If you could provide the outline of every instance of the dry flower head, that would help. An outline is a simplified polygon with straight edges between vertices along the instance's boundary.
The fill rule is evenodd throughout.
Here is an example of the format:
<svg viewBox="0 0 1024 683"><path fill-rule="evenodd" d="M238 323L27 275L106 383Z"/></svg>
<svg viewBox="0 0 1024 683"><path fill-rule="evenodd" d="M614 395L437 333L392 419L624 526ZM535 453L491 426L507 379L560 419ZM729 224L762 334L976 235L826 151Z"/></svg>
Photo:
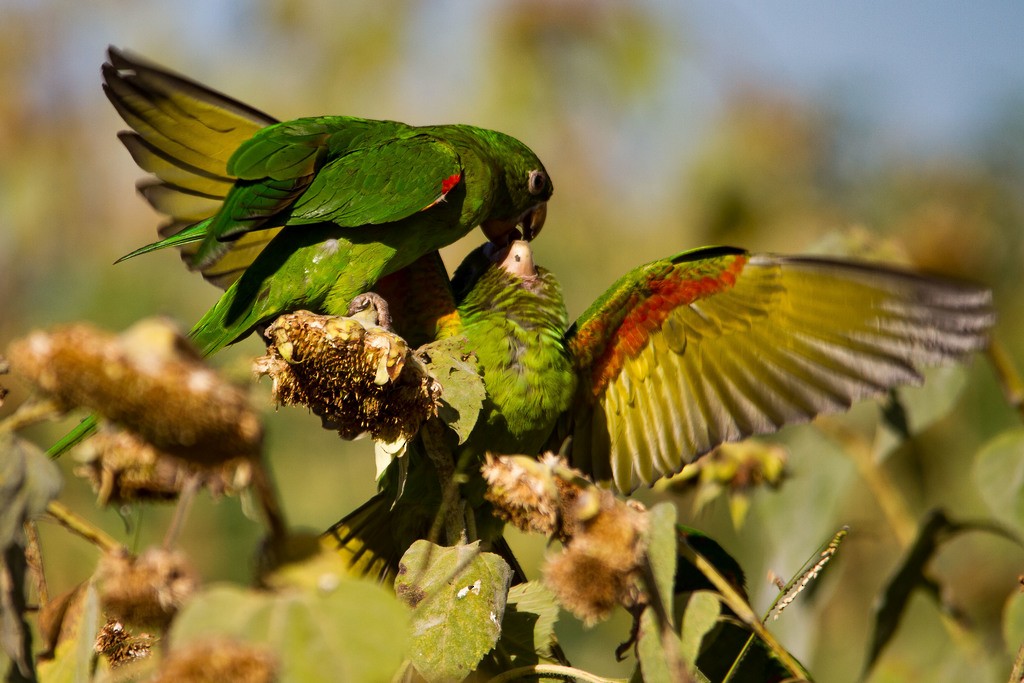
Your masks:
<svg viewBox="0 0 1024 683"><path fill-rule="evenodd" d="M157 548L149 548L137 557L120 550L108 553L101 559L97 573L97 581L103 610L109 617L134 625L148 625L164 629L179 609L198 587L198 576L184 553Z"/></svg>
<svg viewBox="0 0 1024 683"><path fill-rule="evenodd" d="M222 379L205 365L190 344L171 324L160 320L143 320L117 337L85 324L64 326L49 332L37 331L11 345L9 352L12 367L33 382L65 409L86 407L146 439L160 449L191 462L209 465L240 457L259 457L262 441L262 426L248 402L244 391Z"/></svg>
<svg viewBox="0 0 1024 683"><path fill-rule="evenodd" d="M483 472L488 484L487 499L494 505L496 514L524 531L535 531L560 538L564 546L562 551L549 554L543 569L544 580L563 606L587 624L592 624L607 617L617 605L633 607L641 595L637 583L645 557L648 522L646 510L638 502L618 500L609 490L599 488L557 456L549 454L538 460L525 456L488 456Z"/></svg>
<svg viewBox="0 0 1024 683"><path fill-rule="evenodd" d="M132 433L117 429L102 428L79 448L76 457L79 463L73 473L88 480L96 493L99 506L122 505L135 502L158 502L176 500L195 468L181 460L161 451ZM213 467L201 468L196 473L200 480L200 485L214 495L231 494L246 486L251 478L251 461L247 459L235 459Z"/></svg>
<svg viewBox="0 0 1024 683"><path fill-rule="evenodd" d="M148 657L155 640L151 635L143 633L136 636L131 634L118 619L110 619L102 626L97 636L94 648L96 652L107 659L112 669Z"/></svg>
<svg viewBox="0 0 1024 683"><path fill-rule="evenodd" d="M266 329L265 335L270 341L267 355L256 360L256 374L270 376L273 382L272 393L278 403L284 405L304 405L323 419L326 426L336 429L343 438L351 439L366 433L375 439L388 442L411 438L426 419L435 415L440 397L440 386L432 379L401 337L360 317L324 316L298 310L280 317Z"/></svg>
<svg viewBox="0 0 1024 683"><path fill-rule="evenodd" d="M277 673L278 665L276 659L268 648L227 639L218 639L195 642L181 647L172 649L162 663L158 674L150 683L178 683L185 681L192 683L272 683L278 679Z"/></svg>

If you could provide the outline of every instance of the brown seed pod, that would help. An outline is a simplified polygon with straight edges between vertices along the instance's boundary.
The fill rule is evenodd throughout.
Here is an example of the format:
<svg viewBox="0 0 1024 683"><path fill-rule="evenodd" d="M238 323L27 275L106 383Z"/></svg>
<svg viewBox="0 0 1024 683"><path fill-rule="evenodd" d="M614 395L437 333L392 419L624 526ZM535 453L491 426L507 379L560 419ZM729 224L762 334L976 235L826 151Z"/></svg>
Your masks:
<svg viewBox="0 0 1024 683"><path fill-rule="evenodd" d="M101 559L97 572L97 582L104 611L109 617L134 625L149 625L164 630L185 601L192 595L199 583L198 576L184 553L157 548L149 548L137 557L122 551L110 552Z"/></svg>
<svg viewBox="0 0 1024 683"><path fill-rule="evenodd" d="M107 658L112 669L148 657L155 640L150 634L143 633L136 636L131 634L119 620L111 619L104 624L97 636L94 648L97 653Z"/></svg>
<svg viewBox="0 0 1024 683"><path fill-rule="evenodd" d="M489 456L483 470L488 486L486 497L494 506L496 514L524 531L536 531L560 538L564 546L561 552L549 554L543 570L544 583L553 591L561 604L589 625L607 617L616 605L632 607L641 595L637 583L646 552L647 512L638 502L618 500L609 490L599 488L555 455L549 454L538 460L524 456Z"/></svg>
<svg viewBox="0 0 1024 683"><path fill-rule="evenodd" d="M244 391L225 381L204 365L190 343L165 321L147 319L117 337L84 324L62 327L49 332L35 332L11 345L9 354L12 366L65 408L86 407L138 434L158 448L190 462L209 465L240 457L258 458L262 442L262 428L256 414L249 405Z"/></svg>
<svg viewBox="0 0 1024 683"><path fill-rule="evenodd" d="M414 435L424 420L435 415L440 397L440 387L428 374L401 337L361 318L316 315L305 310L280 316L264 333L270 341L267 355L256 360L256 375L269 375L273 381L272 394L281 405L304 405L324 420L325 426L336 429L343 438L351 439L365 433L378 440L391 442Z"/></svg>
<svg viewBox="0 0 1024 683"><path fill-rule="evenodd" d="M176 500L189 476L195 468L184 461L161 451L132 433L119 429L102 428L79 448L76 457L80 464L74 470L75 474L90 481L97 496L99 506L113 505L117 506L135 502L159 502ZM213 466L199 469L200 485L214 495L231 494L248 484L251 474L251 460L237 459Z"/></svg>

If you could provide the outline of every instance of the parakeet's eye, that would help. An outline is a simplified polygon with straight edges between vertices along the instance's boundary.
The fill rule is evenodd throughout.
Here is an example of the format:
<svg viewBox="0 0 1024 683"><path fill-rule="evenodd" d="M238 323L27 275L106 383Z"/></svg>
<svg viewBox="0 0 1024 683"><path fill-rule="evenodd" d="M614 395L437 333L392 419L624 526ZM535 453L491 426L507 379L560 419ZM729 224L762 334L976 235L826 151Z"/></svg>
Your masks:
<svg viewBox="0 0 1024 683"><path fill-rule="evenodd" d="M534 170L529 173L528 180L528 190L531 195L537 195L543 192L547 183L547 175L542 171L538 170Z"/></svg>

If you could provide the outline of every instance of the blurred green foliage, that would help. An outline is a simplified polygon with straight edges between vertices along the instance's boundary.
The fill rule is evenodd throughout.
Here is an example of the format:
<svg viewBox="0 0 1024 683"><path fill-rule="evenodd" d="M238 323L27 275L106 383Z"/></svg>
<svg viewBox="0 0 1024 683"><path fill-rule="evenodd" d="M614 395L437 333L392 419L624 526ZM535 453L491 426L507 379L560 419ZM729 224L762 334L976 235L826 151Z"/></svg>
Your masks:
<svg viewBox="0 0 1024 683"><path fill-rule="evenodd" d="M714 120L698 135L686 131L687 61L701 50L682 13L663 3L496 1L479 5L399 1L336 3L313 0L178 4L54 1L0 3L0 348L35 327L79 319L120 330L141 317L164 312L187 328L218 296L167 252L112 267L113 260L152 238L158 219L131 190L140 173L115 138L120 123L100 92L99 68L107 42L128 47L282 118L321 113L342 113L419 123L465 122L503 130L526 141L543 158L557 186L546 229L535 245L538 261L560 275L571 316L627 268L686 247L715 242L784 253L818 249L894 257L923 268L983 281L993 287L1001 317L996 333L1019 368L1024 365L1024 288L1019 285L1024 252L1024 112L1019 93L1010 93L968 155L901 153L839 100L805 101L765 83L725 93ZM999 479L996 458L1024 460L1019 437L990 445L976 467L975 453L1020 419L1001 397L991 366L981 357L974 360L955 408L874 466L850 455L849 444L830 429L792 428L778 438L789 451L789 477L779 489L754 493L743 528L734 530L725 499L707 506L693 519L690 499L680 501L680 519L708 533L736 556L748 574L752 605L765 610L775 595L766 573L789 576L844 523L851 535L812 595L803 595L771 629L823 681L855 681L871 638L871 605L907 548L864 468L875 466L893 484L911 522L938 505L960 520L997 517L1024 534L1021 515L987 507L994 500L1016 505L1011 490L988 496L978 486ZM871 680L1005 680L1018 643L1003 640L1004 607L1015 590L1024 552L999 537L967 534L940 548L930 570L970 623L970 640L944 627L935 602L915 596L894 641L884 651ZM270 411L266 385L251 388L267 411L269 459L291 523L321 530L368 497L374 489L372 448L368 442L342 443L301 410ZM260 530L231 500L218 502L198 500L182 542L206 579L249 580ZM157 541L170 510L96 511L87 485L69 476L74 462L64 459L65 501L135 548ZM614 662L613 647L627 637L628 619L623 615L586 632L565 618L557 627L575 665L605 675L627 676L633 665ZM95 551L51 526L43 526L43 549L54 594L87 577ZM867 403L841 423L870 452L878 428L878 406ZM248 340L216 360L244 382L260 342ZM537 567L544 541L516 536L512 541L525 567ZM0 416L25 399L27 388L6 377L11 390ZM445 252L451 266L481 240L475 235ZM62 433L68 423L27 434L44 445ZM1008 631L1019 638L1018 617L1006 617Z"/></svg>

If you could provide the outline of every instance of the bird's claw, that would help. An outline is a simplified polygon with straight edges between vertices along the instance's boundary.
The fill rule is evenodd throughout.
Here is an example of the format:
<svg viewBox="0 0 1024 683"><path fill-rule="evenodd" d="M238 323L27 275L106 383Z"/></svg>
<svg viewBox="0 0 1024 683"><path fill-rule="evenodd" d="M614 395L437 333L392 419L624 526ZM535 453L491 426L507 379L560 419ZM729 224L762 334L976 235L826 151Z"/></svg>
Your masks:
<svg viewBox="0 0 1024 683"><path fill-rule="evenodd" d="M365 320L369 323L391 330L392 320L387 302L383 297L374 292L366 292L355 297L349 304L348 311L349 316Z"/></svg>

